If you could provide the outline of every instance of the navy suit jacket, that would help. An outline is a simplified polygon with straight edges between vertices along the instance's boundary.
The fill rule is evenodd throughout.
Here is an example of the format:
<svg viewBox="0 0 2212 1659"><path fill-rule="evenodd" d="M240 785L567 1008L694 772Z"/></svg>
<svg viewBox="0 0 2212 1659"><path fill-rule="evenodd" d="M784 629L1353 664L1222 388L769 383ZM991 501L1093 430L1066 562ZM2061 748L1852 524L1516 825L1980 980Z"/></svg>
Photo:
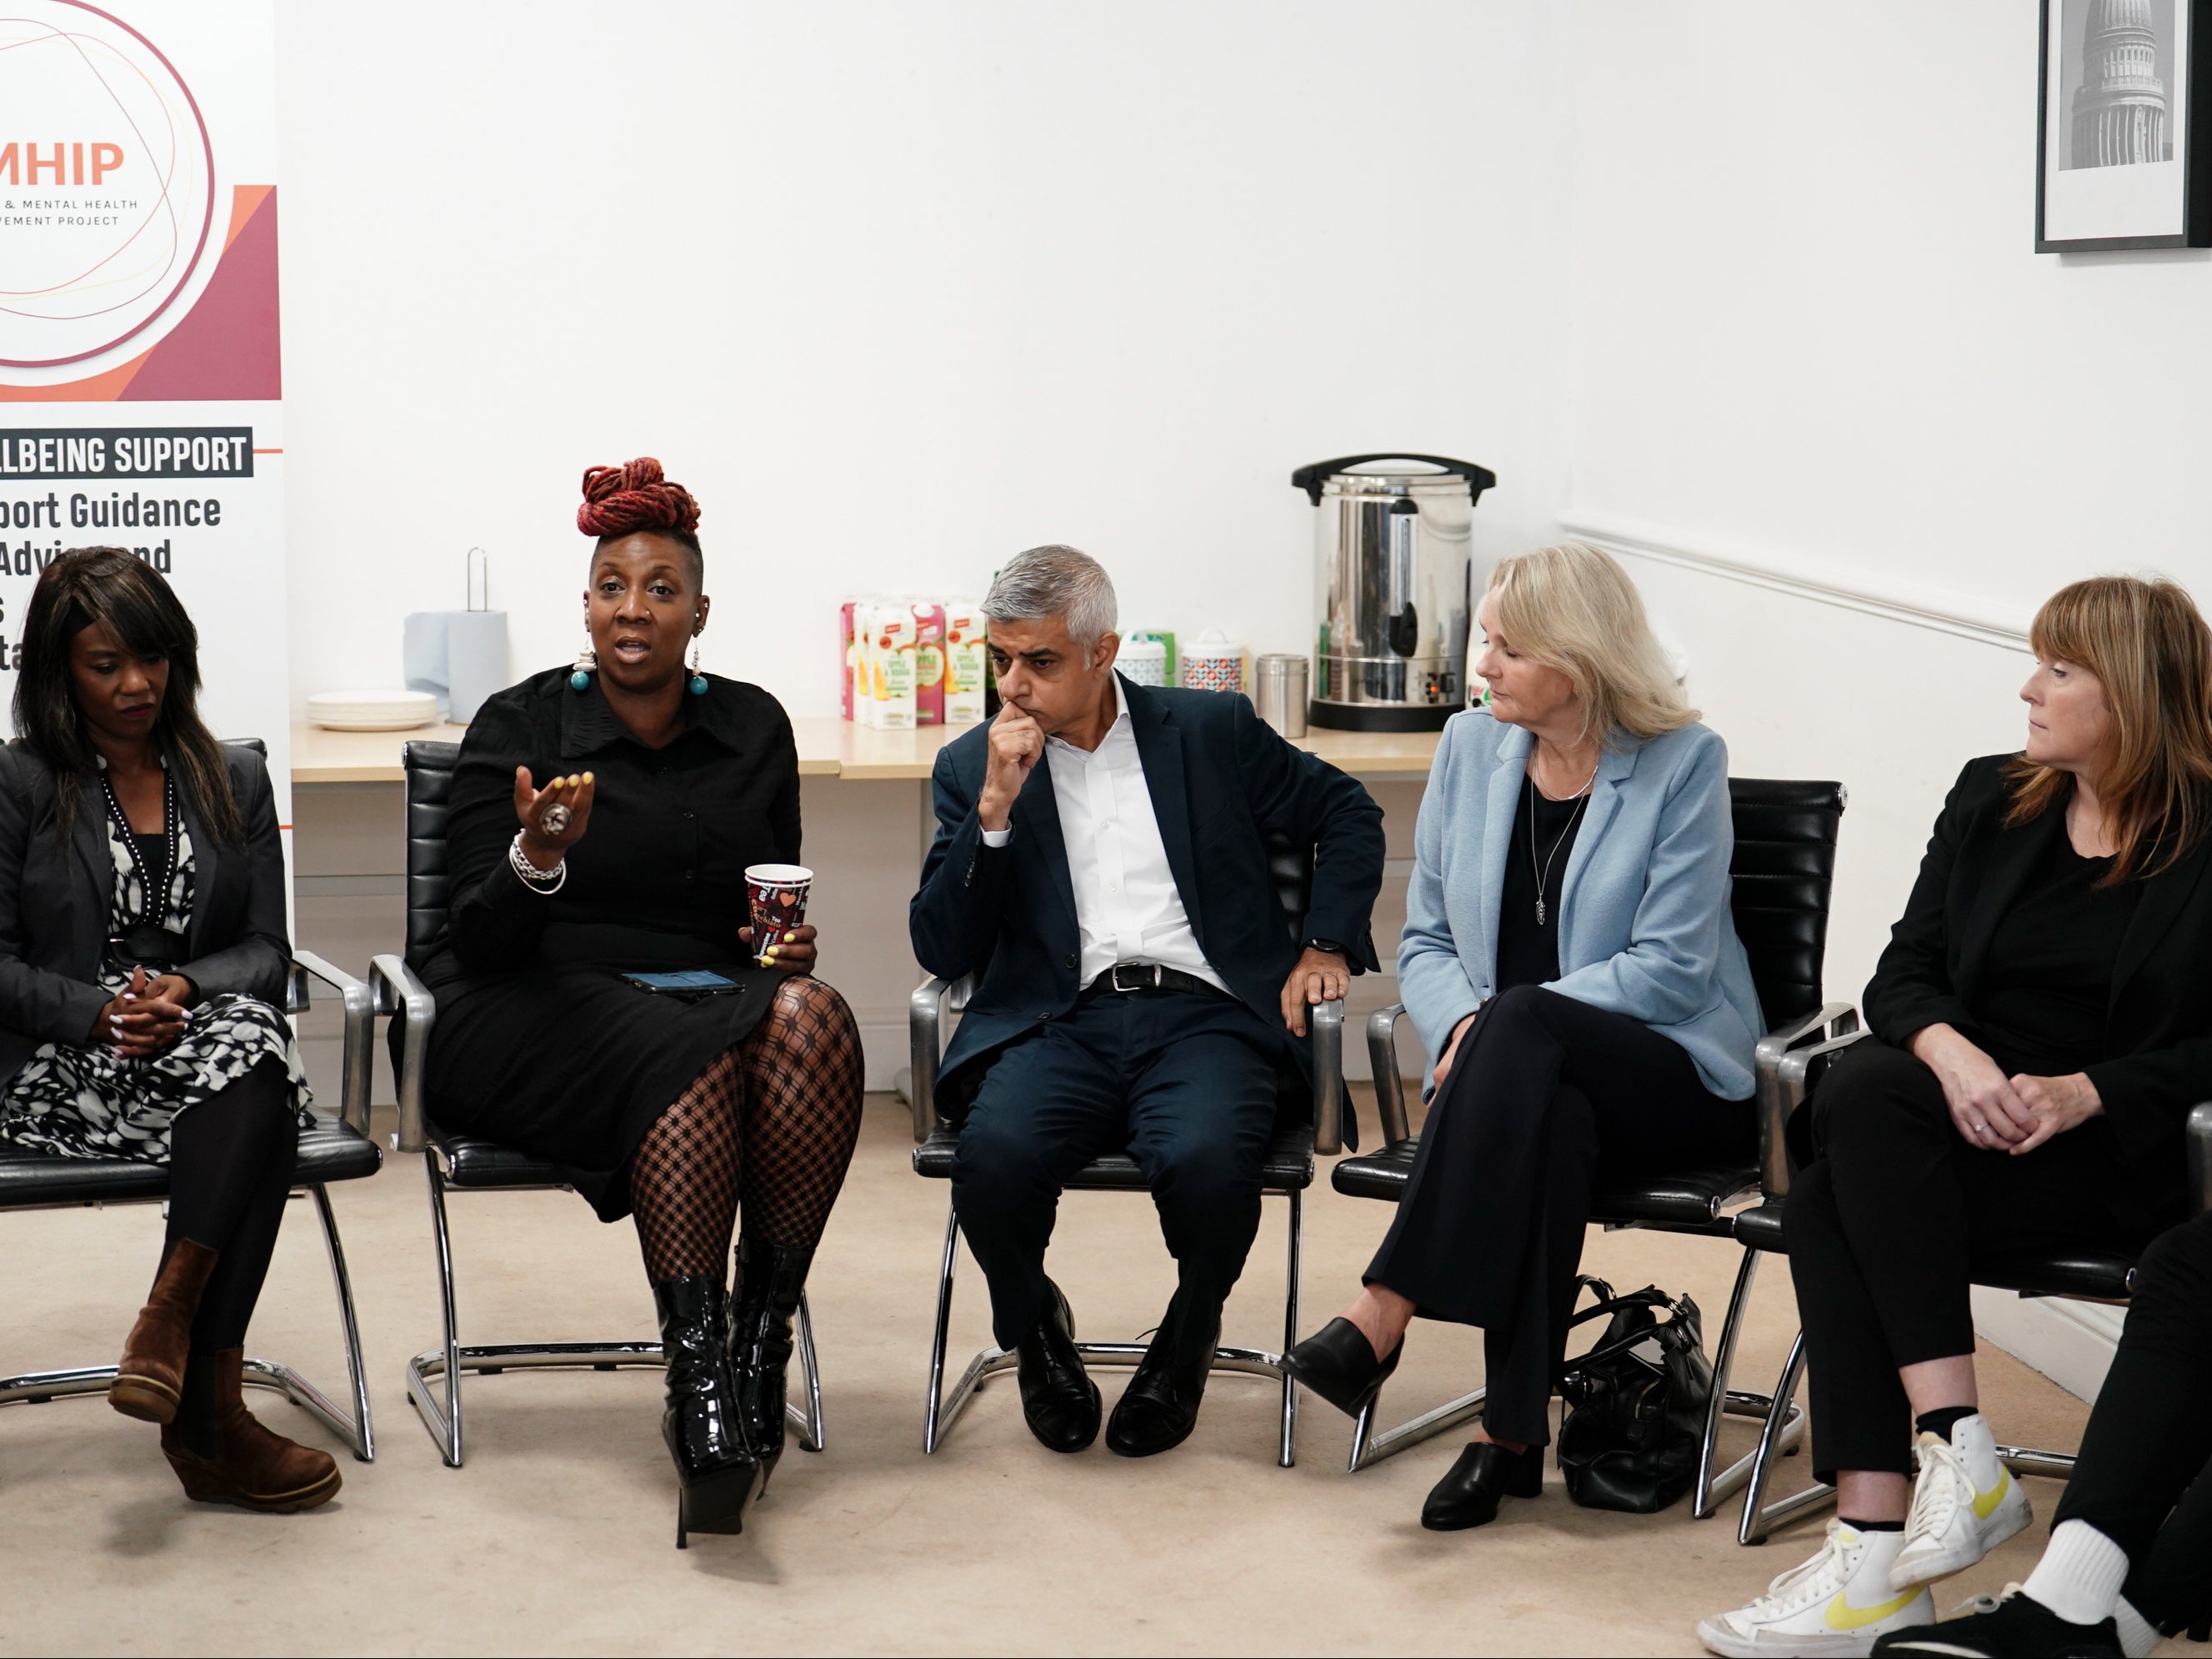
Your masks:
<svg viewBox="0 0 2212 1659"><path fill-rule="evenodd" d="M1243 695L1139 686L1119 679L1169 864L1205 958L1237 996L1281 1036L1292 1079L1310 1075L1310 1048L1282 1027L1279 994L1308 938L1323 938L1345 945L1352 972L1377 969L1369 923L1385 859L1382 810L1358 781L1291 744L1262 722ZM1072 1009L1078 994L1081 943L1048 760L1036 763L1011 811L1012 840L1000 849L984 845L977 806L987 769L988 726L977 726L940 750L933 777L938 828L909 915L915 954L928 971L952 980L973 973L979 980L946 1054L937 1099L947 1117L961 1115L992 1055L1011 1041ZM1308 912L1296 925L1284 910L1269 870L1266 837L1271 831L1315 851Z"/></svg>

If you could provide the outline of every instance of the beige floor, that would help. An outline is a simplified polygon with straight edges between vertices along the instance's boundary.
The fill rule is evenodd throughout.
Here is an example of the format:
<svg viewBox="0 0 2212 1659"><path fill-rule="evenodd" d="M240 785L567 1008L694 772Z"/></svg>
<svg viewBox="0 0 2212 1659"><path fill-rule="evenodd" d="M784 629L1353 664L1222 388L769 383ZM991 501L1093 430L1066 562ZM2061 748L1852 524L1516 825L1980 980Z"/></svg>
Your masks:
<svg viewBox="0 0 2212 1659"><path fill-rule="evenodd" d="M650 1373L504 1375L471 1385L467 1467L442 1468L400 1384L403 1358L437 1340L430 1249L419 1161L392 1155L380 1177L335 1191L360 1294L380 1440L374 1466L347 1462L342 1498L314 1515L276 1519L187 1504L157 1455L153 1432L87 1399L0 1411L0 1652L1692 1653L1698 1617L1742 1600L1807 1553L1817 1520L1753 1551L1735 1544L1732 1522L1580 1511L1557 1485L1480 1532L1431 1535L1416 1524L1421 1497L1456 1450L1455 1437L1347 1478L1348 1421L1305 1401L1297 1468L1273 1467L1274 1390L1255 1378L1217 1377L1193 1440L1158 1461L1054 1457L1025 1434L1011 1382L987 1389L934 1459L920 1453L921 1401L945 1189L912 1176L896 1103L873 1097L860 1157L812 1285L826 1374L830 1449L789 1456L744 1536L672 1549L673 1497ZM628 1228L601 1228L565 1194L455 1200L465 1340L649 1336L650 1310ZM144 1286L161 1222L144 1208L0 1215L0 1257L9 1267L0 1371L111 1361ZM1133 1334L1154 1322L1171 1281L1146 1203L1081 1194L1066 1202L1054 1267L1088 1334ZM319 1246L305 1206L295 1206L250 1346L338 1387L343 1372ZM1592 1237L1589 1265L1625 1288L1652 1280L1694 1294L1717 1325L1735 1263L1725 1247L1630 1232ZM1322 1185L1308 1207L1305 1330L1346 1296L1386 1218L1380 1206L1339 1198ZM2081 1403L2000 1354L1984 1365L1984 1400L2008 1436L2070 1447L2085 1416ZM1480 1365L1473 1334L1422 1328L1388 1400L1404 1414L1469 1384ZM1283 1205L1271 1199L1252 1266L1229 1311L1228 1340L1279 1344ZM1771 1262L1755 1302L1741 1385L1765 1386L1791 1334L1786 1272ZM2025 1573L2039 1527L1941 1592L1944 1607ZM957 1353L984 1341L981 1282L967 1263L953 1319ZM313 1427L278 1398L256 1395L262 1414L297 1436ZM2056 1487L2028 1483L2046 1514Z"/></svg>

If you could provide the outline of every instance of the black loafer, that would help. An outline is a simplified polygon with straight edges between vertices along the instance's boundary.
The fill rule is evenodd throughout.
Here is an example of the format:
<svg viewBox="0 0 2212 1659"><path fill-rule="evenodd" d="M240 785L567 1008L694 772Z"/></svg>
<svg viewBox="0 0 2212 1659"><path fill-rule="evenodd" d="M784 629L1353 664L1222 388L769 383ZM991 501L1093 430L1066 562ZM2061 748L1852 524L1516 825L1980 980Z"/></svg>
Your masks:
<svg viewBox="0 0 2212 1659"><path fill-rule="evenodd" d="M1082 1451L1092 1443L1098 1433L1103 1407L1101 1391L1090 1379L1074 1345L1072 1313L1064 1294L1048 1279L1048 1303L1037 1327L1018 1345L1018 1380L1025 1419L1036 1439L1053 1451L1073 1454Z"/></svg>
<svg viewBox="0 0 2212 1659"><path fill-rule="evenodd" d="M1211 1368L1216 1333L1209 1332L1202 1346L1171 1340L1164 1328L1146 1352L1112 1414L1105 1435L1109 1449L1124 1457L1144 1457L1164 1452L1184 1442L1194 1430Z"/></svg>
<svg viewBox="0 0 2212 1659"><path fill-rule="evenodd" d="M1504 1496L1534 1498L1541 1495L1544 1448L1532 1445L1518 1454L1486 1441L1468 1443L1445 1476L1431 1492L1421 1513L1421 1526L1431 1530L1460 1530L1481 1526L1495 1519Z"/></svg>
<svg viewBox="0 0 2212 1659"><path fill-rule="evenodd" d="M1331 1320L1318 1333L1290 1348L1283 1356L1284 1367L1294 1379L1330 1404L1356 1419L1371 1403L1398 1364L1405 1346L1402 1339L1388 1357L1378 1360L1367 1337L1349 1321L1340 1317Z"/></svg>

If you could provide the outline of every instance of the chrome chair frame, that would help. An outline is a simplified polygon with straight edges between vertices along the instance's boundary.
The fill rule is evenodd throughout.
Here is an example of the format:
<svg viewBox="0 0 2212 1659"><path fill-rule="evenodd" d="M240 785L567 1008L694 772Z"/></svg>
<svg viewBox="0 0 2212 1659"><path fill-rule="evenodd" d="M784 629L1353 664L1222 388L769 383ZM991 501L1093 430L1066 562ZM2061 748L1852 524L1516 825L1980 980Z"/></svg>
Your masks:
<svg viewBox="0 0 2212 1659"><path fill-rule="evenodd" d="M295 1188L292 1197L313 1197L331 1272L349 1368L352 1405L350 1412L294 1368L283 1363L249 1357L242 1363L244 1383L280 1392L347 1443L357 1462L374 1462L374 1434L356 1308L337 1219L324 1182L309 1182ZM285 1012L296 1015L310 1007L309 979L318 980L338 992L344 1010L339 1121L366 1138L369 1128L370 1043L374 1030L370 988L310 951L294 951L287 979ZM0 1404L41 1404L60 1398L106 1393L118 1370L110 1364L28 1372L0 1379ZM0 1206L11 1211L167 1202L166 1193Z"/></svg>
<svg viewBox="0 0 2212 1659"><path fill-rule="evenodd" d="M975 1355L947 1395L944 1382L959 1237L958 1216L949 1201L926 1395L923 1450L932 1455L975 1395L989 1379L1017 1367L1016 1353L994 1346ZM909 1005L910 1067L908 1091L915 1142L925 1143L939 1123L935 1101L948 1003L956 1014L965 1003L972 983L932 977L912 994ZM1308 1009L1314 1064L1315 1152L1328 1156L1341 1151L1343 1003L1333 1000ZM1297 1389L1279 1352L1228 1345L1215 1348L1214 1369L1277 1379L1282 1387L1277 1462L1279 1468L1295 1466ZM1288 1200L1285 1347L1297 1342L1303 1247L1303 1189L1274 1188ZM1149 1351L1146 1343L1078 1340L1074 1346L1087 1365L1133 1370Z"/></svg>
<svg viewBox="0 0 2212 1659"><path fill-rule="evenodd" d="M1762 1544L1776 1528L1802 1515L1816 1512L1836 1500L1834 1486L1820 1481L1771 1503L1765 1497L1783 1447L1777 1425L1785 1411L1796 1413L1794 1400L1807 1368L1802 1328L1793 1342L1775 1386L1766 1424L1750 1460L1752 1467L1739 1525L1739 1542L1747 1546ZM1781 1163L1778 1188L1770 1165L1767 1182L1770 1205L1787 1194L1788 1173L1780 1129L1808 1092L1814 1068L1832 1054L1873 1034L1856 1030L1794 1050L1780 1059L1775 1106L1762 1115L1762 1145L1771 1141ZM2186 1125L2191 1198L2197 1214L2212 1208L2212 1101L2193 1107ZM2000 1443L1996 1449L1999 1460L2016 1474L2068 1479L2075 1463L2076 1454ZM2072 1300L2124 1306L2126 1298L2082 1295L2064 1291L2018 1290L2021 1298ZM1776 1245L1770 1240L1754 1248L1771 1250Z"/></svg>
<svg viewBox="0 0 2212 1659"><path fill-rule="evenodd" d="M424 1109L422 1069L436 1012L434 996L398 954L373 957L370 977L378 1014L399 1013L404 1019L398 1075L398 1129L392 1144L398 1152L422 1154L428 1184L442 1316L442 1343L409 1359L405 1374L408 1395L448 1468L463 1467L464 1443L461 1378L467 1371L491 1376L511 1370L660 1368L665 1364L660 1343L624 1340L464 1346L459 1340L452 1237L446 1206L451 1171L445 1153L429 1131ZM809 1305L803 1291L795 1324L804 1404L787 1403L787 1413L804 1451L820 1452L825 1441L819 1372ZM573 1189L554 1182L454 1190L497 1192Z"/></svg>
<svg viewBox="0 0 2212 1659"><path fill-rule="evenodd" d="M1773 1396L1728 1387L1761 1252L1745 1247L1715 1350L1713 1386L1692 1495L1694 1516L1703 1519L1714 1512L1721 1500L1754 1479L1760 1449L1717 1468L1721 1424L1729 1414L1776 1423ZM1761 1176L1783 1155L1778 1133L1770 1150L1766 1124L1773 1116L1766 1103L1779 1100L1784 1056L1857 1024L1857 1012L1848 1003L1834 1002L1764 1037L1755 1050L1756 1097L1761 1105ZM1487 1394L1485 1385L1378 1434L1373 1425L1380 1394L1357 1418L1346 1473L1354 1473L1443 1432L1478 1415ZM1369 1016L1367 1038L1386 1146L1408 1139L1411 1129L1395 1056L1395 1025L1405 1009L1394 1004ZM1802 1409L1787 1401L1774 1431L1773 1452L1794 1450L1805 1428ZM1716 1205L1710 1220L1719 1224L1728 1208L1759 1190L1750 1185ZM1635 1228L1675 1231L1662 1223L1600 1220L1610 1231Z"/></svg>

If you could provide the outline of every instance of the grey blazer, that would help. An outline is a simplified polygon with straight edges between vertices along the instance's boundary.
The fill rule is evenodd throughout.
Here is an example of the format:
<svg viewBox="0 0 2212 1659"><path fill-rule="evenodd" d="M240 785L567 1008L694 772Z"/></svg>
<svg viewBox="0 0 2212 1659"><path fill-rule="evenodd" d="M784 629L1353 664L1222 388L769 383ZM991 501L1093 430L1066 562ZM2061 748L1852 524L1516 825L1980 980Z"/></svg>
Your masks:
<svg viewBox="0 0 2212 1659"><path fill-rule="evenodd" d="M114 878L97 787L91 779L67 841L58 832L54 776L47 764L18 739L0 750L0 1084L5 1084L46 1042L84 1043L107 997L95 981L107 934ZM281 1008L289 957L285 866L266 763L260 755L239 744L224 746L246 837L242 850L222 847L206 831L195 804L186 796L180 809L192 842L197 876L185 961L177 968L205 998L228 992L252 995Z"/></svg>

